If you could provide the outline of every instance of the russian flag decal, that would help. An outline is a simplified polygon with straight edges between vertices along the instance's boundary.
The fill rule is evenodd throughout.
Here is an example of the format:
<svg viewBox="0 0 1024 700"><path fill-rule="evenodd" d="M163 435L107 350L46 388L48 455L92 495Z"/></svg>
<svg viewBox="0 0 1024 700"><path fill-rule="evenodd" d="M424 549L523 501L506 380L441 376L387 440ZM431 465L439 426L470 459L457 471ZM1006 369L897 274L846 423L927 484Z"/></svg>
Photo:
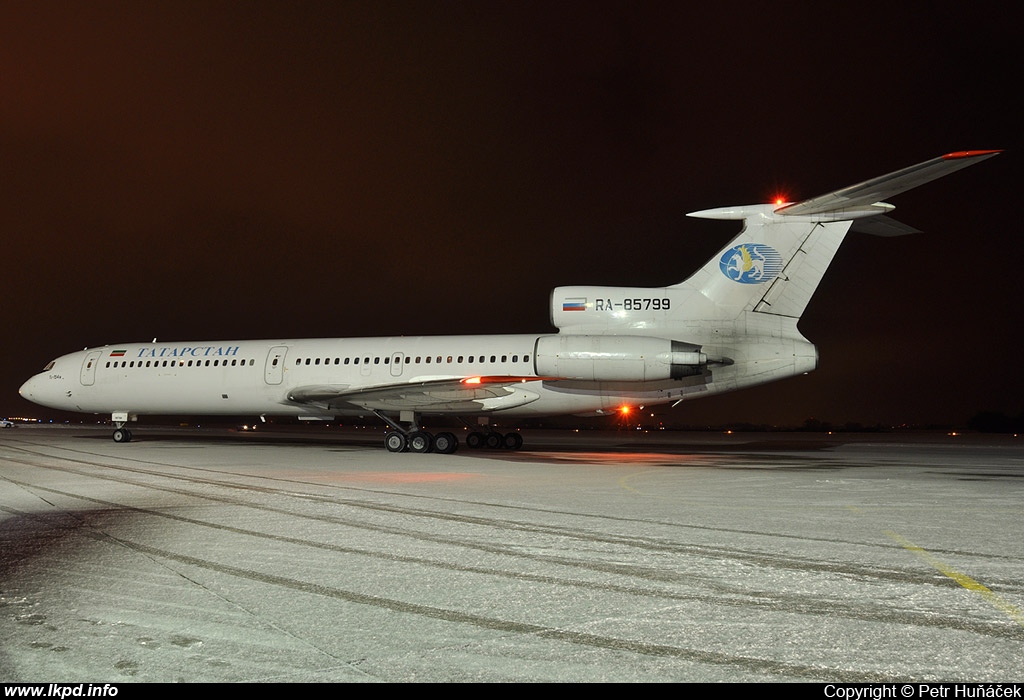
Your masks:
<svg viewBox="0 0 1024 700"><path fill-rule="evenodd" d="M562 312L573 311L586 311L586 298L568 298L563 301Z"/></svg>

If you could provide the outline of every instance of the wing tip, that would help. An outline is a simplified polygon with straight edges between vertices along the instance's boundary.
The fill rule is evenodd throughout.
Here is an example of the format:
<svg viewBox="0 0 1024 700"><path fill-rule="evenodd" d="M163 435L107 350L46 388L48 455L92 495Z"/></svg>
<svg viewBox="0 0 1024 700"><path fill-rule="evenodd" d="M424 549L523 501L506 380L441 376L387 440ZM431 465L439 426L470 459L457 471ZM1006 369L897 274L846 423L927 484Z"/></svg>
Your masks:
<svg viewBox="0 0 1024 700"><path fill-rule="evenodd" d="M1005 149L995 149L991 150L968 150L949 153L942 156L942 159L947 160L952 160L994 155L1001 153Z"/></svg>

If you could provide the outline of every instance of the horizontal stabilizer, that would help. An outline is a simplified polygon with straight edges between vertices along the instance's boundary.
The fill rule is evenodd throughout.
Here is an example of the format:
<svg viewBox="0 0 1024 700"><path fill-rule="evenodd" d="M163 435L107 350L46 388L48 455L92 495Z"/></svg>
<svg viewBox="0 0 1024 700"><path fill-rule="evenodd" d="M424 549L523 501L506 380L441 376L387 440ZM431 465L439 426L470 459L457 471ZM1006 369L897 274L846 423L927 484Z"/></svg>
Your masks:
<svg viewBox="0 0 1024 700"><path fill-rule="evenodd" d="M868 218L863 218L855 220L849 231L884 237L893 237L922 232L920 230L891 218L887 216L882 215Z"/></svg>
<svg viewBox="0 0 1024 700"><path fill-rule="evenodd" d="M1002 150L977 150L950 153L928 161L800 202L784 205L775 210L775 214L803 216L863 209L895 195L984 160L998 154Z"/></svg>

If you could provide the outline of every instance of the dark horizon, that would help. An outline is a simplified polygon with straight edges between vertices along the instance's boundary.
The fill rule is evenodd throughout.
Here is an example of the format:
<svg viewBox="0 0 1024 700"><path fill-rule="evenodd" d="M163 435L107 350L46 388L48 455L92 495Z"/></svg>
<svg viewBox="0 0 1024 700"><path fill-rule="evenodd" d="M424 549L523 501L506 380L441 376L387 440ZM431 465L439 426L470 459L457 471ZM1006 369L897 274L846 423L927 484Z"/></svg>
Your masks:
<svg viewBox="0 0 1024 700"><path fill-rule="evenodd" d="M685 218L686 211L771 200L780 191L792 200L807 198L952 151L1004 148L996 158L894 198L894 218L925 232L896 239L849 235L801 321L800 329L820 350L819 369L804 377L657 410L680 424L800 424L809 418L843 424L962 425L983 410L1016 417L1024 410L1024 375L1013 362L1019 353L1018 260L1024 260L1024 240L1016 211L1020 24L1007 5L936 3L926 13L898 5L800 8L744 17L733 8L699 10L686 5L600 3L510 6L485 3L129 4L109 3L7 6L0 15L2 178L5 339L0 374L0 416L47 412L19 398L17 387L52 358L81 348L129 341L550 332L548 295L554 286L573 284L660 286L682 281L736 233L736 224Z"/></svg>
<svg viewBox="0 0 1024 700"><path fill-rule="evenodd" d="M664 405L639 411L641 415L626 418L616 415L585 417L563 416L509 419L495 416L492 424L501 428L602 431L607 432L642 430L650 431L737 432L897 433L902 432L943 432L1017 435L1024 431L1024 412L1014 415L984 410L976 411L965 422L919 424L907 422L885 423L834 422L825 417L809 416L798 423L731 421L719 423L682 422L678 410ZM373 427L385 431L389 428L373 415L335 417L333 421L307 420L284 416L267 416L265 422L252 415L185 416L145 414L131 428L155 429L174 427L214 428L219 429L252 426L266 430L293 429L314 431L330 428ZM63 412L40 407L40 411L33 414L7 417L19 425L113 425L108 416ZM446 427L461 430L465 427L456 418L439 416L427 420L432 428Z"/></svg>

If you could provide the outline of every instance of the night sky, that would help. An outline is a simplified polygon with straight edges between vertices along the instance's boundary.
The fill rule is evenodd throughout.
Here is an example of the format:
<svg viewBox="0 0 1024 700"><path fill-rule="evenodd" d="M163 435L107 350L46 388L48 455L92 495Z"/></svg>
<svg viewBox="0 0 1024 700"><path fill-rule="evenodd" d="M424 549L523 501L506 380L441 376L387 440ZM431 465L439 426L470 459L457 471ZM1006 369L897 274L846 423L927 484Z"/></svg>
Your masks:
<svg viewBox="0 0 1024 700"><path fill-rule="evenodd" d="M737 232L737 223L686 219L689 210L768 201L779 191L796 201L956 150L1005 148L1000 156L892 199L894 217L926 233L895 239L850 235L799 326L822 355L819 370L808 376L661 411L676 422L798 424L811 417L835 423L961 424L980 409L1016 415L1024 408L1021 362L1022 228L1020 216L1021 26L1012 3L767 3L666 3L326 2L0 2L0 271L3 280L0 415L45 415L16 394L18 386L55 356L88 346L134 341L485 333L549 332L549 290L563 283L652 286L681 282Z"/></svg>

